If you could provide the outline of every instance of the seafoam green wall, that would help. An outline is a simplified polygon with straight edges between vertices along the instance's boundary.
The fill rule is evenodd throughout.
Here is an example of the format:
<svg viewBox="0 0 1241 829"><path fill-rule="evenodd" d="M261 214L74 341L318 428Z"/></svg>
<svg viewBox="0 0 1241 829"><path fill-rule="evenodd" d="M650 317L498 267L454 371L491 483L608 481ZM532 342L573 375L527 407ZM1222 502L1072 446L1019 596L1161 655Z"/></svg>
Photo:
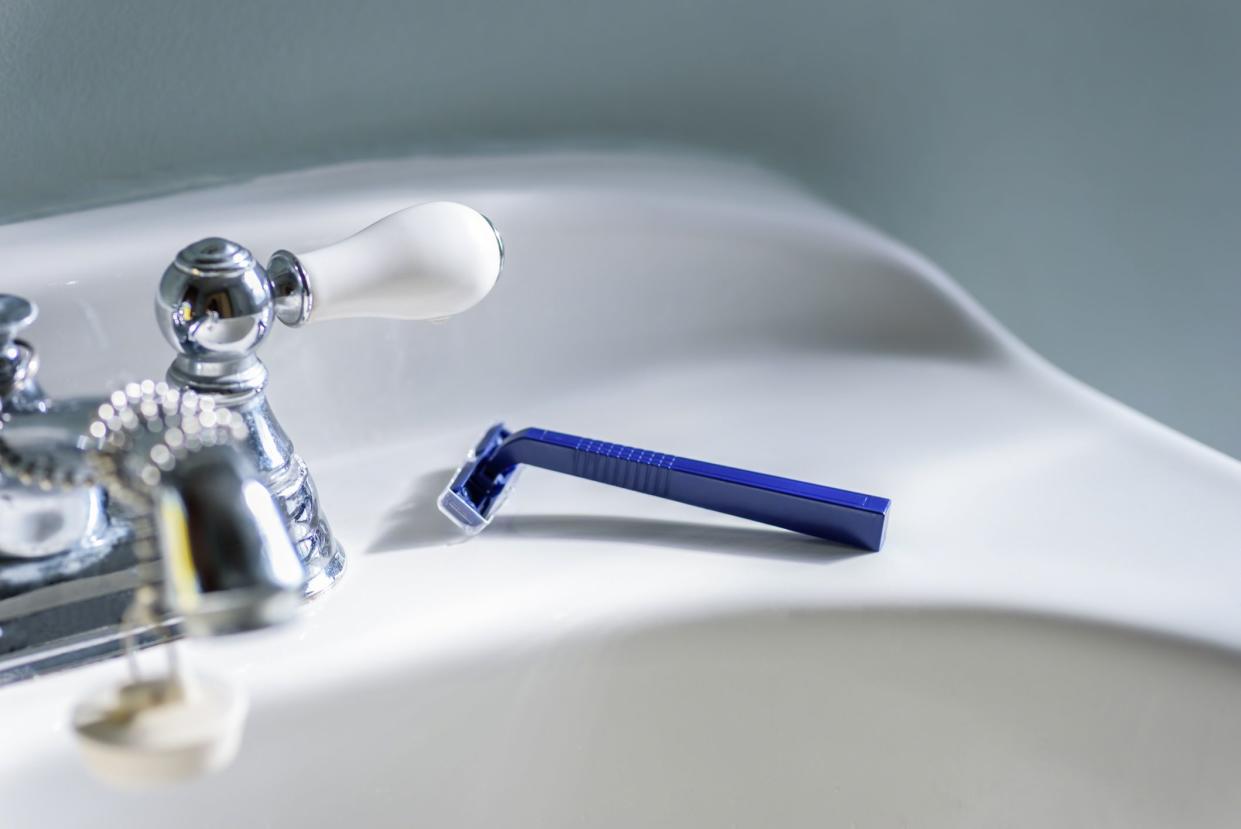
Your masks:
<svg viewBox="0 0 1241 829"><path fill-rule="evenodd" d="M1126 0L951 0L735 1L631 0L591 3L566 0L389 2L8 0L0 3L0 221L345 158L501 145L650 142L698 146L749 157L790 172L844 206L929 253L1025 340L1073 373L1162 420L1241 457L1241 2Z"/></svg>

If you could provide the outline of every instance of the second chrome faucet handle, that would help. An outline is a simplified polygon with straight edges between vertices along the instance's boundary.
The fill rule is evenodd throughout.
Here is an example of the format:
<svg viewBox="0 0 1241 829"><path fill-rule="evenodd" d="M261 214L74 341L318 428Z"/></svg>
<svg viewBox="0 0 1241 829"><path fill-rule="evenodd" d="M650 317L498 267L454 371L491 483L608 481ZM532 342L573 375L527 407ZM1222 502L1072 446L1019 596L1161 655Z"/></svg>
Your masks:
<svg viewBox="0 0 1241 829"><path fill-rule="evenodd" d="M34 322L37 317L37 308L33 303L20 296L5 294L0 294L0 348L6 347L12 343L20 332Z"/></svg>
<svg viewBox="0 0 1241 829"><path fill-rule="evenodd" d="M24 298L16 295L0 294L0 412L15 408L39 409L43 401L43 394L35 377L38 370L38 359L33 347L18 338L19 334L36 320L38 313L37 305Z"/></svg>

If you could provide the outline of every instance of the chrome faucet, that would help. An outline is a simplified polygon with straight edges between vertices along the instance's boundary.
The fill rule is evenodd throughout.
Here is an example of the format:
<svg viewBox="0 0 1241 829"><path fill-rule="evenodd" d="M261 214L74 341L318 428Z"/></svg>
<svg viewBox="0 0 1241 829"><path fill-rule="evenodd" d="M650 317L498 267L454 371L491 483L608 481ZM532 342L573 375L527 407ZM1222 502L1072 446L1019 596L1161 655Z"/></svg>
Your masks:
<svg viewBox="0 0 1241 829"><path fill-rule="evenodd" d="M501 239L488 219L463 205L441 202L401 210L341 242L301 255L279 250L264 269L246 248L229 240L210 237L183 248L162 276L155 299L156 324L177 353L163 382L133 383L102 398L54 400L39 386L37 351L17 335L36 318L36 306L21 297L0 295L0 683L117 654L130 642L153 644L182 634L228 634L290 619L302 602L331 586L344 571L345 555L326 521L310 474L265 398L268 371L255 352L277 319L293 328L320 320L364 316L431 319L457 314L484 298L497 280L504 259Z"/></svg>

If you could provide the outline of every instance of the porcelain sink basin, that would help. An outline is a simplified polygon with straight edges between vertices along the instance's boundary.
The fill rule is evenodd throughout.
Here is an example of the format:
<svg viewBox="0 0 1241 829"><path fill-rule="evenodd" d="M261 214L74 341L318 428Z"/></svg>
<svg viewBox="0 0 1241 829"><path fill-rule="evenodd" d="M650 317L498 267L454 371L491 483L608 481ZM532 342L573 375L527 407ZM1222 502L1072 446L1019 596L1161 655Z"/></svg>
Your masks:
<svg viewBox="0 0 1241 829"><path fill-rule="evenodd" d="M930 263L774 175L731 162L651 155L555 155L354 164L0 228L12 290L39 301L44 384L55 393L86 393L163 372L169 357L149 316L154 281L180 245L206 235L229 235L265 256L277 247L311 248L406 204L448 197L485 211L505 234L508 264L494 295L470 313L440 325L345 321L274 333L266 349L273 405L314 471L326 509L351 558L346 578L292 627L246 637L185 643L193 662L246 688L252 705L242 750L232 767L207 779L135 795L95 782L76 757L67 712L90 689L124 675L116 660L0 689L0 823L7 826L680 826L1235 826L1241 814L1241 608L1240 604L1241 466L1067 378L1014 340ZM480 432L497 418L610 439L892 497L886 548L866 555L711 513L531 470L492 528L460 545L433 499Z"/></svg>

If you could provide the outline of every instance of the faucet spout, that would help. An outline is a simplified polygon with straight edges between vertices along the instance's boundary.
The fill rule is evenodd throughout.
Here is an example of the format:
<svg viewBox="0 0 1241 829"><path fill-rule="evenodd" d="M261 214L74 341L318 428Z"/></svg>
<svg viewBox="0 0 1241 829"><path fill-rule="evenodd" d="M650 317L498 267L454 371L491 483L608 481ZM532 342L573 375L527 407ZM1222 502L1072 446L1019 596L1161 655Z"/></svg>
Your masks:
<svg viewBox="0 0 1241 829"><path fill-rule="evenodd" d="M248 460L230 446L207 447L182 460L168 475L153 499L158 537L165 569L165 592L170 609L181 616L184 630L191 635L223 635L268 627L291 620L302 603L306 572L290 537L282 513Z"/></svg>
<svg viewBox="0 0 1241 829"><path fill-rule="evenodd" d="M54 401L41 412L0 410L0 519L22 517L24 521L0 521L0 618L5 634L0 644L0 684L120 652L126 643L157 644L179 634L221 635L268 627L290 619L303 601L307 577L284 515L249 457L239 448L249 436L243 417L226 408L217 409L213 399L148 381L130 384L103 399ZM35 520L48 514L47 530Z"/></svg>

